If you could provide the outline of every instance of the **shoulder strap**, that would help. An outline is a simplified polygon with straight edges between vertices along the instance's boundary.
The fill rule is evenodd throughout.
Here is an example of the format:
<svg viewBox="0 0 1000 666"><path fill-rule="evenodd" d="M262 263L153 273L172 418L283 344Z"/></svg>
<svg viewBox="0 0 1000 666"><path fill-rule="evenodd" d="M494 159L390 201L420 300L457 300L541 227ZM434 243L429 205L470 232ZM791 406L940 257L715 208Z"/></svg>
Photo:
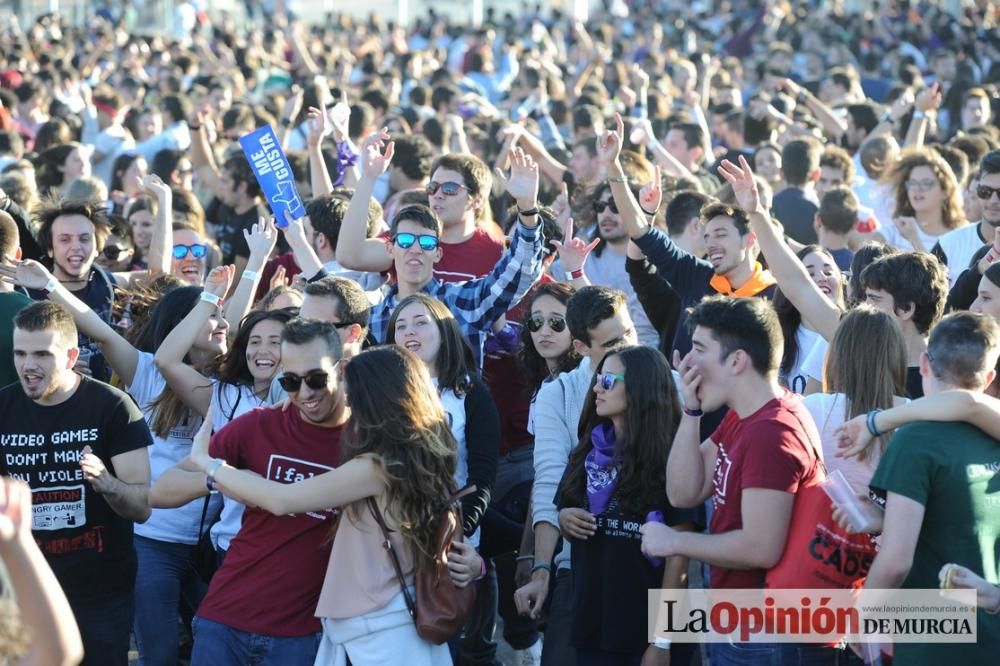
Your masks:
<svg viewBox="0 0 1000 666"><path fill-rule="evenodd" d="M385 523L384 518L374 498L368 497L368 503L371 511L382 533L383 539L383 546L387 552L391 561L402 590L408 611L412 619L416 622L416 607L405 580L398 557L392 546L389 536L389 531Z"/></svg>
<svg viewBox="0 0 1000 666"><path fill-rule="evenodd" d="M205 498L198 533L199 531L199 539L204 536L204 528L211 497L211 493L208 493Z"/></svg>

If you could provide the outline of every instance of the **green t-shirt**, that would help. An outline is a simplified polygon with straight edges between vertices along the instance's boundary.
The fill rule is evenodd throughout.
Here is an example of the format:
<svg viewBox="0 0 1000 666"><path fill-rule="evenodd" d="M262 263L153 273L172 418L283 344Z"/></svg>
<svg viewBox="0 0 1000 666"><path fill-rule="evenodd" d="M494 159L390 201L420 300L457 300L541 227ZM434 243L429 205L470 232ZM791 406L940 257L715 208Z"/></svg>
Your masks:
<svg viewBox="0 0 1000 666"><path fill-rule="evenodd" d="M973 426L962 423L917 422L899 429L887 449L870 483L872 488L905 496L923 505L925 511L911 569L902 587L912 589L933 589L939 587L938 572L948 562L961 564L994 584L1000 582L1000 462L1000 443ZM978 642L974 644L928 644L900 643L895 646L896 659L899 664L938 666L943 663L997 665L997 647L1000 643L1000 617L978 611Z"/></svg>
<svg viewBox="0 0 1000 666"><path fill-rule="evenodd" d="M14 316L24 307L34 302L23 294L16 292L2 292L0 296L0 388L18 381L13 361L12 339L14 327Z"/></svg>

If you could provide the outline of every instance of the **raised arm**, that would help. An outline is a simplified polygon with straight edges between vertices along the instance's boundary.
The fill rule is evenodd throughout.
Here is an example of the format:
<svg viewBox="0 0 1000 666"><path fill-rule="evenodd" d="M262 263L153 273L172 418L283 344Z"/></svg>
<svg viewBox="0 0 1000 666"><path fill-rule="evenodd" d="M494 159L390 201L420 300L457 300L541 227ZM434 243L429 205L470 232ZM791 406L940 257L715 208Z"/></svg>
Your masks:
<svg viewBox="0 0 1000 666"><path fill-rule="evenodd" d="M323 265L306 235L305 228L305 222L309 216L304 216L298 220L293 220L286 209L285 213L286 225L282 231L292 251L296 263L302 271L303 276L307 279L311 279L324 269Z"/></svg>
<svg viewBox="0 0 1000 666"><path fill-rule="evenodd" d="M727 160L720 167L719 172L732 186L738 203L747 213L761 249L768 262L769 269L776 279L782 291L806 320L828 341L832 339L840 320L841 310L823 294L812 280L804 266L787 245L761 203L755 180L746 159L740 155L738 166Z"/></svg>
<svg viewBox="0 0 1000 666"><path fill-rule="evenodd" d="M167 336L156 351L154 361L169 386L188 408L202 416L208 413L212 395L212 382L197 370L185 363L184 359L211 317L219 311L217 305L202 298L195 306ZM205 282L204 293L222 299L231 285L234 270L232 266L223 266L212 269Z"/></svg>
<svg viewBox="0 0 1000 666"><path fill-rule="evenodd" d="M355 501L380 494L386 487L385 477L372 457L355 458L331 471L294 484L285 484L268 480L258 475L232 467L220 460L211 458L208 452L211 428L211 418L207 416L193 442L190 457L191 462L205 473L212 471L217 487L225 496L235 498L251 506L257 506L275 515L282 515L322 510L343 506Z"/></svg>
<svg viewBox="0 0 1000 666"><path fill-rule="evenodd" d="M308 128L307 147L310 169L310 179L313 196L317 197L329 195L333 189L333 184L322 153L322 140L331 132L328 124L326 111L311 107L307 111L308 117L307 122Z"/></svg>
<svg viewBox="0 0 1000 666"><path fill-rule="evenodd" d="M836 112L801 86L790 79L783 79L778 85L810 110L820 123L829 137L839 139L847 130L847 124L845 120L838 116Z"/></svg>
<svg viewBox="0 0 1000 666"><path fill-rule="evenodd" d="M0 267L0 274L9 281L29 289L49 291L49 299L67 308L70 312L80 332L100 344L104 355L109 365L122 379L126 385L130 385L134 379L140 353L87 305L81 301L52 276L50 272L39 263L31 260L12 261L6 259Z"/></svg>
<svg viewBox="0 0 1000 666"><path fill-rule="evenodd" d="M624 124L620 115L615 113L615 129L606 131L598 138L597 145L598 158L605 165L612 194L621 219L627 233L634 239L645 235L650 226L637 199L633 196L619 158L624 139Z"/></svg>
<svg viewBox="0 0 1000 666"><path fill-rule="evenodd" d="M361 149L362 161L362 173L342 222L336 250L337 261L344 267L351 270L375 272L387 271L391 266L391 256L387 253L383 240L367 238L367 222L369 202L373 194L377 179L388 169L394 152L394 144L389 138L388 131L383 129L367 138Z"/></svg>
<svg viewBox="0 0 1000 666"><path fill-rule="evenodd" d="M142 188L157 201L158 214L151 239L148 259L149 275L169 274L171 272L172 260L171 252L173 243L172 191L156 174L149 174L142 180Z"/></svg>
<svg viewBox="0 0 1000 666"><path fill-rule="evenodd" d="M272 219L259 218L258 223L253 224L250 230L242 230L250 252L246 267L239 276L235 276L237 284L223 310L223 317L230 323L229 334L230 340L235 336L244 317L250 311L263 269L276 243L278 233ZM306 273L310 277L314 274Z"/></svg>
<svg viewBox="0 0 1000 666"><path fill-rule="evenodd" d="M189 127L191 131L191 148L189 156L199 182L204 183L215 196L224 199L228 194L222 184L222 175L215 162L211 145L208 139L208 128L204 125L211 121L210 110L206 107L195 112L193 123L189 122Z"/></svg>

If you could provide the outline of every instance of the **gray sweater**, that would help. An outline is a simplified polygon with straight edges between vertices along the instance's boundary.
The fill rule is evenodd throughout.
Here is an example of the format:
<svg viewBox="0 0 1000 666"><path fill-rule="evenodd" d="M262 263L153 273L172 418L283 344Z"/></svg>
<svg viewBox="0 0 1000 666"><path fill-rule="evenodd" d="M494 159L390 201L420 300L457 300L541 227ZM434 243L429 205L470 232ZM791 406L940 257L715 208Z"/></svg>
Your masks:
<svg viewBox="0 0 1000 666"><path fill-rule="evenodd" d="M567 464L570 453L578 443L577 430L585 399L590 388L592 377L590 358L584 358L576 369L561 374L555 379L543 385L538 392L534 407L534 460L535 478L532 492L533 506L533 525L546 522L558 527L558 513L555 502L555 495ZM554 557L555 568L570 568L569 544L564 540L563 547Z"/></svg>

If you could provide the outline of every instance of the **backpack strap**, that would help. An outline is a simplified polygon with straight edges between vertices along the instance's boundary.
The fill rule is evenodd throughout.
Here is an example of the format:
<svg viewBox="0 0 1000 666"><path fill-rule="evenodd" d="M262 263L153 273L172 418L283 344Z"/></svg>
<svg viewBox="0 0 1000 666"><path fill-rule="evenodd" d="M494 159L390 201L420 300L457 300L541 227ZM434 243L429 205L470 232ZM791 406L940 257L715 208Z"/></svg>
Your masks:
<svg viewBox="0 0 1000 666"><path fill-rule="evenodd" d="M389 536L389 532L383 516L374 498L369 496L368 501L369 507L381 531L383 538L383 547L387 552L402 590L407 608L412 620L416 623L416 604L409 591L397 554L392 546Z"/></svg>

